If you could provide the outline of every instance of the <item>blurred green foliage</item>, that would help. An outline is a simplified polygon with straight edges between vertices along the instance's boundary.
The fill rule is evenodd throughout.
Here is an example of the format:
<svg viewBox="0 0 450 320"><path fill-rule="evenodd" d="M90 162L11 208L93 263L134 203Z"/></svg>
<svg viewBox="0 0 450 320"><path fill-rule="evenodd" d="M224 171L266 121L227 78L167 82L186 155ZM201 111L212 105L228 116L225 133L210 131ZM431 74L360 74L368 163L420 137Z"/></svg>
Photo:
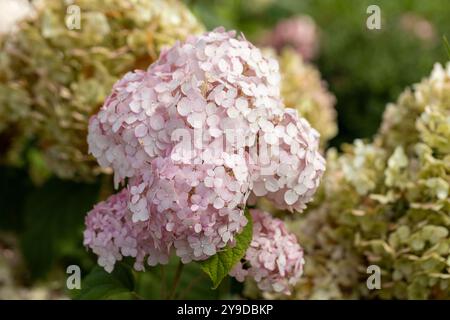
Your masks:
<svg viewBox="0 0 450 320"><path fill-rule="evenodd" d="M379 126L381 115L387 102L394 101L404 87L418 81L425 76L435 62L444 62L447 57L442 39L443 35L450 36L450 7L447 0L424 1L420 0L403 0L399 1L379 0L260 0L253 1L237 0L185 0L194 12L206 25L208 29L220 26L243 31L247 38L257 43L264 32L271 29L279 20L300 14L310 15L322 30L320 42L320 55L315 62L337 99L339 134L331 143L337 147L342 142L350 142L357 138L371 137ZM366 19L370 16L366 12L368 6L375 4L381 8L381 30L367 30ZM433 26L434 33L428 40L408 29L408 20L416 19L416 25L427 21Z"/></svg>
<svg viewBox="0 0 450 320"><path fill-rule="evenodd" d="M226 295L229 291L229 278L225 278L217 290L211 290L212 286L211 281L208 277L202 270L199 264L194 263L184 265L178 285L173 293L175 298L182 299L211 299L230 298ZM179 259L173 256L168 265L148 268L145 273L136 273L137 282L136 291L139 296L145 299L164 299L170 294L173 288L173 283Z"/></svg>
<svg viewBox="0 0 450 320"><path fill-rule="evenodd" d="M0 191L2 195L0 199L0 231L15 234L20 244L22 255L28 271L25 277L35 280L48 278L54 270L58 273L70 264L77 264L84 270L90 269L94 263L82 245L82 234L84 227L84 216L98 200L100 183L80 183L70 182L54 178L39 186L33 185L26 170L22 169L0 166Z"/></svg>
<svg viewBox="0 0 450 320"><path fill-rule="evenodd" d="M1 193L0 202L0 231L8 231L17 232L23 228L23 216L19 213L22 211L24 194L27 194L32 186L31 182L28 178L26 171L15 168L8 168L0 165L0 195Z"/></svg>
<svg viewBox="0 0 450 320"><path fill-rule="evenodd" d="M106 299L110 300L117 299L133 300L138 299L165 299L170 296L175 299L199 299L206 300L210 299L231 298L229 297L231 279L226 278L216 290L211 290L211 283L209 278L201 269L200 264L194 263L183 265L183 269L176 286L174 286L174 282L179 262L179 258L173 257L167 265L147 268L146 272L139 272L133 271L131 260L126 259L115 266L113 272L107 273L102 267L98 266L94 267L90 273L83 279L80 290L73 290L70 295L76 299L87 300L93 300Z"/></svg>
<svg viewBox="0 0 450 320"><path fill-rule="evenodd" d="M27 195L23 209L24 227L20 235L20 239L22 250L25 260L29 266L32 278L45 276L57 260L64 260L64 266L74 263L83 265L83 259L87 259L86 251L82 246L82 235L84 227L84 216L98 200L98 185L69 182L56 179L52 179L40 187L34 189ZM89 263L84 260L84 264Z"/></svg>

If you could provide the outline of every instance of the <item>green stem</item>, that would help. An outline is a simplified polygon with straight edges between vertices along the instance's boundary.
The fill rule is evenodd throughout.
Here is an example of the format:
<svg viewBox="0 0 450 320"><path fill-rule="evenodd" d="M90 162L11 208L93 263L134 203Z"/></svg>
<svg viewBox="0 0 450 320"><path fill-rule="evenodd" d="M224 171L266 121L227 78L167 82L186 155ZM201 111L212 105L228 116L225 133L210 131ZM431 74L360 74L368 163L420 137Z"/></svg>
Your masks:
<svg viewBox="0 0 450 320"><path fill-rule="evenodd" d="M201 274L192 280L190 282L186 288L179 294L179 299L184 299L186 295L190 293L191 290L204 276Z"/></svg>
<svg viewBox="0 0 450 320"><path fill-rule="evenodd" d="M167 296L166 295L166 275L164 265L162 265L160 266L161 274L161 284L162 282L160 296L163 297Z"/></svg>
<svg viewBox="0 0 450 320"><path fill-rule="evenodd" d="M180 261L179 262L176 271L176 272L173 284L169 296L168 294L168 299L173 299L175 298L176 290L178 286L183 268L184 264Z"/></svg>

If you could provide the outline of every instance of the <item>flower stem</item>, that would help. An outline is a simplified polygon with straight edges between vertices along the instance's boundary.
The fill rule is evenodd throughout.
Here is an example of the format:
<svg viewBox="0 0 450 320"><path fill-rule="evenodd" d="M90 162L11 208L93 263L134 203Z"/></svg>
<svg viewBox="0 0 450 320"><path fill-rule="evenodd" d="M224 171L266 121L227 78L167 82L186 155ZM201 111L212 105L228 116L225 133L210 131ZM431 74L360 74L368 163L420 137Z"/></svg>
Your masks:
<svg viewBox="0 0 450 320"><path fill-rule="evenodd" d="M180 280L184 264L180 261L179 262L176 271L176 272L173 284L170 292L168 296L168 299L173 299L175 298L176 290Z"/></svg>
<svg viewBox="0 0 450 320"><path fill-rule="evenodd" d="M179 299L185 299L185 296L190 293L191 289L204 277L201 273L200 275L195 278L192 280L190 282L186 288L178 295Z"/></svg>
<svg viewBox="0 0 450 320"><path fill-rule="evenodd" d="M161 290L160 294L161 298L166 296L166 275L164 265L162 265L160 266L161 276L161 280L162 278L161 285Z"/></svg>

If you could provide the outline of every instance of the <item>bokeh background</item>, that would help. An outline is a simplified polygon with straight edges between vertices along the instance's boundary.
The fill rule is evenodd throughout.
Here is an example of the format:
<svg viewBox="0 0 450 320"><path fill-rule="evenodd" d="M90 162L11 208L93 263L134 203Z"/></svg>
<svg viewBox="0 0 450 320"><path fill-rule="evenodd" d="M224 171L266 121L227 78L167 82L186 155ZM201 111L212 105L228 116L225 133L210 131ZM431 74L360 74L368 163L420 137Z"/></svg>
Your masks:
<svg viewBox="0 0 450 320"><path fill-rule="evenodd" d="M434 63L449 60L442 36L450 37L450 7L447 0L422 1L418 0L384 1L342 0L333 1L281 0L186 0L185 3L208 30L221 26L242 31L249 40L262 46L267 46L269 35L280 21L298 16L308 16L314 21L318 32L316 53L309 57L310 62L319 70L330 91L336 98L338 134L327 144L339 148L343 142L351 142L357 138L370 138L378 129L386 104L395 100L405 87L419 81L430 72ZM56 177L46 170L46 165L36 152L32 138L20 154L21 160L13 165L3 163L0 167L0 299L16 298L33 299L70 297L70 293L65 290L66 266L73 264L80 265L83 273L93 269L96 259L82 246L82 234L85 214L98 200L111 192L109 176L100 176L89 182L70 181ZM239 295L243 287L233 282L226 282L212 296L205 279L199 278L187 298L219 298ZM150 298L158 297L150 288L159 287L159 270L154 270L143 276L140 282L144 296ZM377 4L381 9L381 30L368 30L366 26L367 6ZM184 274L185 283L198 276L199 272L195 267ZM7 142L0 134L0 154L6 152Z"/></svg>
<svg viewBox="0 0 450 320"><path fill-rule="evenodd" d="M281 20L298 15L310 15L319 27L320 37L319 53L313 60L324 78L329 83L329 89L337 96L337 104L339 132L332 142L336 147L342 142L349 142L356 138L371 137L378 128L386 102L394 101L404 87L416 82L429 73L435 62L444 62L447 58L442 37L450 32L450 25L447 18L450 12L448 4L442 0L430 1L411 0L399 1L364 1L353 0L345 1L271 0L243 1L197 1L186 1L209 29L220 25L243 31L250 40L256 42L274 27ZM382 26L380 30L368 30L366 26L367 8L374 4L381 8Z"/></svg>

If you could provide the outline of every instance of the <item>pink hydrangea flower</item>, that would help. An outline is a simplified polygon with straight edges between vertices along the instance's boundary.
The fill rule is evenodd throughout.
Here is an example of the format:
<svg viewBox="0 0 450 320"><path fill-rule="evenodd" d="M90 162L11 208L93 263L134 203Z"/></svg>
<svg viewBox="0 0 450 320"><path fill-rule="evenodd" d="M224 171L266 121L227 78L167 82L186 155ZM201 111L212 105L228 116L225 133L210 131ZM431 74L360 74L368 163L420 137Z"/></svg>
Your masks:
<svg viewBox="0 0 450 320"><path fill-rule="evenodd" d="M166 235L162 235L161 230L154 230L155 223L146 223L142 222L136 223L132 221L132 214L128 208L129 193L127 189L124 189L118 193L111 196L105 201L98 203L88 214L85 221L86 229L84 232L84 245L90 248L98 257L98 264L103 267L110 273L113 269L116 261L120 261L124 257L135 257L135 270L144 270L144 258L148 258L147 262L149 265L164 264L168 262L170 251L170 247L166 246L165 239ZM154 234L161 235L159 240Z"/></svg>
<svg viewBox="0 0 450 320"><path fill-rule="evenodd" d="M290 294L290 287L296 284L302 274L304 262L303 251L297 242L296 237L288 232L283 221L274 218L268 213L256 209L251 211L253 222L253 237L249 248L246 253L244 261L237 264L229 274L234 277L239 281L244 281L246 277L250 277L254 279L261 290L266 291Z"/></svg>
<svg viewBox="0 0 450 320"><path fill-rule="evenodd" d="M274 47L278 51L285 47L291 47L297 51L305 60L312 60L317 54L319 43L319 31L317 26L311 17L307 16L298 16L296 17L280 21L273 30L267 37L264 44Z"/></svg>
<svg viewBox="0 0 450 320"><path fill-rule="evenodd" d="M296 110L287 108L279 120L270 122L263 127L259 139L274 149L268 148L269 152L266 157L261 154L259 164L251 173L253 181L252 192L257 197L265 196L272 201L277 208L301 211L306 208L306 204L311 200L320 182L320 178L325 170L325 161L319 152L319 133L311 127L305 119L299 117Z"/></svg>
<svg viewBox="0 0 450 320"><path fill-rule="evenodd" d="M133 177L152 160L158 157L169 157L176 162L192 162L211 158L210 150L221 143L227 132L234 133L235 137L246 138L234 143L227 137L228 146L235 149L239 141L245 145L254 145L254 140L259 129L259 120L281 115L283 111L279 90L280 78L277 61L263 58L261 51L244 39L234 39L234 32L224 32L221 28L197 37L192 37L184 43L179 43L161 54L160 58L145 71L130 72L114 86L113 91L98 114L92 117L90 121L88 138L89 150L98 160L101 166L113 168L116 184L128 177ZM177 140L186 136L191 139L188 143L194 142L188 152L180 152L180 144ZM233 168L238 178L246 179L245 174L235 163ZM225 154L220 154L211 159L219 164L227 159Z"/></svg>
<svg viewBox="0 0 450 320"><path fill-rule="evenodd" d="M203 260L214 254L234 240L234 236L247 224L247 220L243 214L241 204L245 203L245 195L248 187L241 184L230 172L226 172L224 166L215 166L208 164L191 166L174 163L170 158L158 158L152 161L152 166L142 176L131 178L128 187L130 194L129 208L132 213L132 220L136 222L148 221L149 225L154 225L157 220L163 233L170 234L168 246L175 248L178 256L186 263L195 260ZM156 237L155 242L160 236L159 228L151 236Z"/></svg>
<svg viewBox="0 0 450 320"><path fill-rule="evenodd" d="M274 60L264 58L259 50L242 37L236 38L235 33L217 29L203 35L189 38L186 42L178 43L161 54L160 58L145 71L130 72L114 85L113 90L98 114L91 117L88 136L89 149L103 167L111 167L114 172L115 185L126 184L126 226L132 229L133 222L147 231L144 256L148 255L151 262L161 262L173 250L185 263L195 260L204 260L234 241L235 235L241 232L247 221L243 212L248 197L252 192L258 196L265 195L281 208L302 210L316 189L325 167L323 158L318 151L319 134L303 119L298 117L296 111L284 109L280 97L278 63ZM108 250L88 242L95 252L103 257ZM113 251L107 260L115 261L111 257L117 257L117 247L110 247ZM98 209L89 214L96 217ZM88 224L88 234L93 224ZM102 212L107 216L106 207Z"/></svg>

